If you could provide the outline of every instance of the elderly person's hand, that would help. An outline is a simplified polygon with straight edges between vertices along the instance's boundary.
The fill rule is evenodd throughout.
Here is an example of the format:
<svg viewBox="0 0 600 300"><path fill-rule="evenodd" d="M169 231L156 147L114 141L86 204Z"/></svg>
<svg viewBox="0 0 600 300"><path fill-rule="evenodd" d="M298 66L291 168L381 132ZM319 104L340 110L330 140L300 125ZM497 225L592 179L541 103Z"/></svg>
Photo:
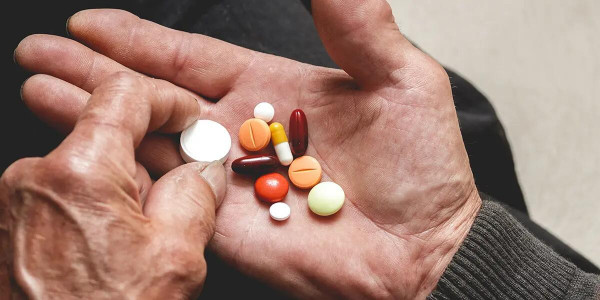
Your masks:
<svg viewBox="0 0 600 300"><path fill-rule="evenodd" d="M93 91L73 130L59 147L43 158L29 158L18 161L7 169L0 181L0 237L2 242L0 252L0 299L11 293L16 297L66 299L183 299L199 294L207 272L203 254L205 245L214 234L215 210L224 196L226 179L223 167L217 163L209 164L194 163L183 165L169 172L153 184L145 169L134 160L134 150L148 131L179 132L199 116L200 108L194 96L167 82L119 72L111 77Z"/></svg>
<svg viewBox="0 0 600 300"><path fill-rule="evenodd" d="M341 211L330 217L319 217L308 211L306 190L291 189L285 201L292 207L292 216L284 223L273 222L268 216L268 207L255 199L252 180L228 172L228 193L217 213L216 233L209 245L218 255L244 272L305 298L420 298L430 293L469 230L481 202L476 189L459 128L448 77L441 66L406 40L399 31L387 2L383 0L313 0L312 7L317 29L329 54L343 70L323 68L249 50L207 37L169 29L119 10L90 10L77 13L67 22L70 35L81 43L55 36L37 35L26 38L16 50L16 62L34 72L48 75L34 75L23 87L23 98L32 111L52 125L69 131L91 92L109 74L121 71L137 72L164 79L208 98L219 99L216 103L199 98L202 118L217 120L233 134L251 114L255 103L266 101L273 103L276 110L275 119L286 125L292 109L303 108L309 121L310 141L308 152L322 163L324 181L336 181L346 190L347 200ZM178 145L170 136L155 134L146 137L138 149L137 158L152 174L160 175L183 163L178 152ZM231 157L236 158L248 154L237 144L235 137ZM108 240L120 237L103 235Z"/></svg>

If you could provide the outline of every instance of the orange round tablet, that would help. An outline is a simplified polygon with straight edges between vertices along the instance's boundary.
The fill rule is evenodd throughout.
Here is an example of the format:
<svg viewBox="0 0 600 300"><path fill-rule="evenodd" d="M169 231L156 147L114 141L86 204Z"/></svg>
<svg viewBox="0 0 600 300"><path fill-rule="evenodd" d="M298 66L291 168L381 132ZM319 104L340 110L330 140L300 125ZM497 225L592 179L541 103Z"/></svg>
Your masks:
<svg viewBox="0 0 600 300"><path fill-rule="evenodd" d="M322 174L322 169L318 161L314 158L310 156L303 156L294 160L290 166L288 170L288 175L292 183L299 188L306 189L311 188L320 182Z"/></svg>
<svg viewBox="0 0 600 300"><path fill-rule="evenodd" d="M249 151L258 151L263 149L269 144L271 137L271 133L268 124L264 121L260 119L253 118L246 121L241 125L238 138L242 147Z"/></svg>

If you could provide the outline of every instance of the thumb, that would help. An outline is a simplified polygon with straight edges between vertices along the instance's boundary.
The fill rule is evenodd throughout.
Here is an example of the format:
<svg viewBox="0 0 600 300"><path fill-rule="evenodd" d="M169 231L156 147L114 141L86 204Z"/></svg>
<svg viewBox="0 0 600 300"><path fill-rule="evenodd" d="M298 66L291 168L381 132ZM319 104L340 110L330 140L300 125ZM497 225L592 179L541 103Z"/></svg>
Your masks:
<svg viewBox="0 0 600 300"><path fill-rule="evenodd" d="M226 186L226 177L224 168L220 162L214 162L210 164L202 163L195 163L185 164L167 173L157 181L149 192L144 208L144 214L154 222L156 222L170 234L175 235L182 234L184 239L195 245L204 245L211 239L215 229L215 212L225 196Z"/></svg>
<svg viewBox="0 0 600 300"><path fill-rule="evenodd" d="M400 70L414 57L423 55L401 34L392 14L389 4L384 0L312 0L312 11L316 27L328 53L336 63L358 82L361 87L371 87L395 81L395 71Z"/></svg>

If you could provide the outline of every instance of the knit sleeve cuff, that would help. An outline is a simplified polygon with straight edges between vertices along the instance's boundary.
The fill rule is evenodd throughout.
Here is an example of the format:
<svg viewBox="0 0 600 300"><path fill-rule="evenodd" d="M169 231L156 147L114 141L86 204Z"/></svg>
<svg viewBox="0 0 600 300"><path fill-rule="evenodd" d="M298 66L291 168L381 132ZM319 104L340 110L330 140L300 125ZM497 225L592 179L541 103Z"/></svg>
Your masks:
<svg viewBox="0 0 600 300"><path fill-rule="evenodd" d="M470 231L428 299L596 299L600 299L600 277L582 271L538 240L530 233L499 204L488 200L482 202L480 211Z"/></svg>

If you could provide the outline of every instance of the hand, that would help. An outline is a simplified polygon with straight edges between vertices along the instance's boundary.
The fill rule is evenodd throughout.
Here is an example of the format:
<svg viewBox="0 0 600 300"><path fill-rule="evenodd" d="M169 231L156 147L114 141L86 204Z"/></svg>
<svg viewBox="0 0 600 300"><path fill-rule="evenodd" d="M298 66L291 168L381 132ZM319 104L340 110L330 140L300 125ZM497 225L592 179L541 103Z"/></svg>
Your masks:
<svg viewBox="0 0 600 300"><path fill-rule="evenodd" d="M193 122L199 114L199 105L191 95L164 81L145 78L129 73L120 73L112 76L95 89L72 132L58 148L43 158L30 158L19 160L7 169L0 180L0 263L0 290L5 297L11 294L7 275L14 276L12 297L74 299L185 299L199 293L206 274L206 265L203 255L204 247L214 233L215 210L225 193L225 172L220 164L187 164L174 169L152 184L147 172L134 159L134 150L147 131L178 132Z"/></svg>
<svg viewBox="0 0 600 300"><path fill-rule="evenodd" d="M120 71L139 72L167 80L206 97L219 99L217 103L201 100L201 117L221 121L234 136L233 159L246 154L234 138L240 125L251 116L254 105L262 101L272 102L276 110L275 119L286 126L291 110L303 108L309 121L310 145L307 153L320 161L324 170L323 181L337 181L344 189L348 199L341 211L332 217L322 218L310 213L306 203L307 192L292 188L285 201L292 207L292 216L284 223L273 222L268 216L268 207L254 198L252 180L228 172L228 193L217 213L216 233L208 247L241 270L303 298L422 298L432 290L468 231L480 205L458 124L448 77L439 64L413 46L400 33L387 3L381 0L315 0L312 5L316 26L328 52L343 70L322 68L252 51L204 36L174 31L118 10L88 10L75 14L68 23L69 34L94 50L70 40L46 35L29 36L16 50L16 61L31 71L49 75L35 75L23 86L23 99L34 112L54 126L69 130L91 91L109 74ZM162 174L182 163L175 141L164 135L147 136L138 149L136 158L154 174Z"/></svg>

